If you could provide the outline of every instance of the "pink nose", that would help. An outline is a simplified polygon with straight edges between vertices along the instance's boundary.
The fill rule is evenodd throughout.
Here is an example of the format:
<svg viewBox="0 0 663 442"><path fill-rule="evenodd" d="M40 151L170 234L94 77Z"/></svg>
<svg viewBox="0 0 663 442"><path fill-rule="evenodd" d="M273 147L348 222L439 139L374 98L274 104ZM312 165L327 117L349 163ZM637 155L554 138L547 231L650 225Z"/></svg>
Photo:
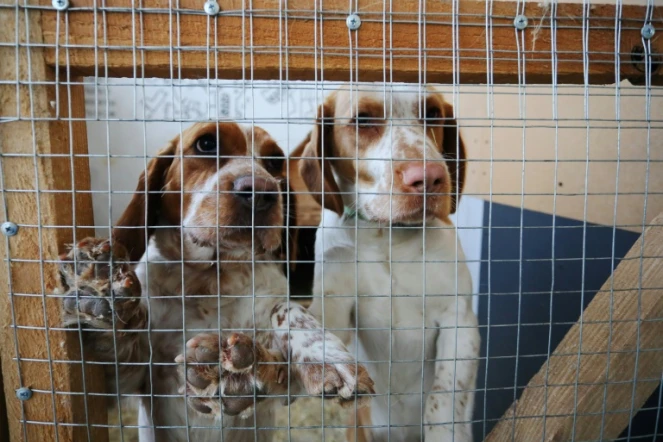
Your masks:
<svg viewBox="0 0 663 442"><path fill-rule="evenodd" d="M447 174L445 168L442 164L428 163L426 165L412 164L403 169L402 174L403 184L406 191L420 193L433 193L440 192Z"/></svg>

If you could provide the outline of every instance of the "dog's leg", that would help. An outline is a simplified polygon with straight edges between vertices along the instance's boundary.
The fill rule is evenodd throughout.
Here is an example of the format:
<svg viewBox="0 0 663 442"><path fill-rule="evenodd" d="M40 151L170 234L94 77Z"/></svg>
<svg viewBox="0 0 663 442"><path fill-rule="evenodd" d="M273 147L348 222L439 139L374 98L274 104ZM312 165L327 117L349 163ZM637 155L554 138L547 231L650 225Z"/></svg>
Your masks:
<svg viewBox="0 0 663 442"><path fill-rule="evenodd" d="M146 310L140 303L141 288L139 281L127 262L127 251L121 244L111 245L108 239L87 238L74 245L68 253L60 257L58 293L63 294L63 324L69 328L81 328L86 354L95 360L108 363L106 368L108 390L115 392L118 386L121 393L135 392L143 382L147 367L136 363L145 362L145 352L140 330L145 329L148 319Z"/></svg>
<svg viewBox="0 0 663 442"><path fill-rule="evenodd" d="M180 393L187 393L190 406L199 413L219 418L223 414L231 416L239 415L244 418L251 416L256 404L268 398L269 394L285 393L286 387L287 366L283 362L280 351L269 350L260 343L241 333L214 334L200 333L186 343L186 353L177 357L176 362L187 362L185 374L183 364L179 366L181 376L184 381Z"/></svg>
<svg viewBox="0 0 663 442"><path fill-rule="evenodd" d="M425 441L442 441L472 442L471 420L474 406L474 393L478 363L480 339L476 318L467 302L461 299L460 303L457 322L454 308L440 318L439 323L440 329L436 344L436 361L433 387L426 400L424 416Z"/></svg>
<svg viewBox="0 0 663 442"><path fill-rule="evenodd" d="M271 319L277 343L284 355L289 355L292 369L302 383L309 394L335 397L343 404L354 404L355 398L360 405L367 403L369 395L374 393L373 382L365 368L357 362L337 336L324 330L316 318L302 306L294 302L279 302L272 310Z"/></svg>

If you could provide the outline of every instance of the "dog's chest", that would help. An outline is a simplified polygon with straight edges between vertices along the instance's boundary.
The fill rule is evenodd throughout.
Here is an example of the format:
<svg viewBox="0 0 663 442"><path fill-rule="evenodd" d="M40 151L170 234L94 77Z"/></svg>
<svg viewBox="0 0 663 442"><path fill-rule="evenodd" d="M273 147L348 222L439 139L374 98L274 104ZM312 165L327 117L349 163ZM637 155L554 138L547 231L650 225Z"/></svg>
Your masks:
<svg viewBox="0 0 663 442"><path fill-rule="evenodd" d="M471 308L471 279L462 248L457 239L454 227L440 224L423 231L369 228L323 229L323 239L317 243L317 250L325 250L317 258L319 263L316 270L318 282L324 278L324 291L341 295L357 296L354 314L359 330L359 337L369 360L383 360L391 353L392 360L411 361L434 358L437 327L449 325L457 310L461 313ZM419 374L422 365L419 361L418 368L403 364L403 381L409 370Z"/></svg>
<svg viewBox="0 0 663 442"><path fill-rule="evenodd" d="M360 298L380 298L380 304L388 304L387 299L415 307L413 300L418 298L419 302L431 307L455 304L456 294L464 296L472 293L471 280L461 245L452 226L437 223L424 231L420 229L392 229L363 226L357 230L347 226L343 229L323 229L323 239L316 244L316 251L322 250L317 259L322 263L318 272L320 277L324 274L325 283L337 287L342 284L352 294L356 293Z"/></svg>
<svg viewBox="0 0 663 442"><path fill-rule="evenodd" d="M214 267L206 272L156 260L142 264L135 270L143 288L143 301L147 306L150 316L151 329L150 338L156 357L169 361L182 351L184 343L195 335L202 332L216 333L231 329L245 329L250 333L253 328L266 328L269 324L269 315L271 307L277 299L287 295L287 282L277 265L263 264L241 268L224 268L224 273L219 275Z"/></svg>

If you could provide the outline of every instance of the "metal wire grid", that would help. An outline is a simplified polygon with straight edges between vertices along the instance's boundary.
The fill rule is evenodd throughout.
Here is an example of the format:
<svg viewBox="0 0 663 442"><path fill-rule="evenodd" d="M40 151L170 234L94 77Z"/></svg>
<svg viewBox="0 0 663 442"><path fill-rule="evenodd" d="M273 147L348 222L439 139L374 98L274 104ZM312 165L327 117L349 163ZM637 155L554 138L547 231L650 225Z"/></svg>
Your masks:
<svg viewBox="0 0 663 442"><path fill-rule="evenodd" d="M619 81L619 66L621 61L618 54L615 64L616 83L613 89L607 88L591 87L586 79L584 87L566 87L558 84L556 76L556 58L560 52L556 50L556 21L552 19L549 23L552 32L553 40L551 49L554 61L552 70L553 78L551 88L532 92L532 88L524 82L527 65L524 53L520 48L512 56L520 60L519 67L520 83L512 86L496 86L491 73L486 80L486 85L481 87L461 87L456 75L453 85L447 88L447 97L454 105L458 109L467 98L473 95L485 99L486 113L483 117L465 117L461 112L458 116L459 123L464 132L473 129L485 128L489 130L489 156L485 158L470 158L469 164L488 163L489 185L487 190L468 192L464 195L480 197L492 202L501 197L519 197L521 213L519 225L507 227L495 226L493 222L494 212L494 204L487 204L487 225L479 228L487 232L487 259L481 256L477 259L467 261L467 263L482 263L487 272L487 281L491 281L492 266L501 262L513 262L518 264L518 290L511 292L495 292L490 284L479 289L480 302L486 302L490 313L491 304L500 302L500 297L504 295L514 295L518 297L518 319L515 323L501 324L492 324L490 315L486 316L488 321L480 326L486 331L486 347L489 353L481 357L485 363L484 378L487 385L490 362L503 358L514 358L516 366L514 373L513 387L493 388L513 391L513 399L517 398L518 388L524 386L529 379L518 379L518 362L524 358L549 355L553 349L553 325L570 325L570 323L552 322L553 295L566 292L555 288L556 264L563 262L580 262L583 275L580 280L584 283L586 262L609 259L613 268L619 260L615 250L616 236L619 229L639 227L643 232L647 222L649 197L661 195L661 188L650 189L650 170L661 162L661 158L652 157L651 145L653 140L652 131L660 131L662 119L656 112L657 106L652 106L652 102L661 102L662 93L660 89L652 87L648 78L645 87L632 87ZM96 196L106 196L108 200L108 213L107 224L95 222L96 226L84 226L75 220L76 209L72 207L74 218L72 226L56 226L23 224L19 228L33 227L40 230L53 227L74 227L95 227L99 229L108 229L114 223L112 218L119 209L113 205L113 196L133 194L131 189L117 190L112 181L113 172L111 165L113 159L133 160L142 164L142 168L146 168L151 155L147 150L155 146L148 146L148 125L157 122L167 122L173 125L181 135L186 123L193 121L212 121L228 119L230 115L224 112L217 91L224 90L239 90L244 97L248 97L238 119L250 124L270 124L286 128L287 134L285 144L288 148L298 143L299 139L291 139L290 130L292 126L309 127L311 114L294 116L289 111L291 96L303 91L312 92L316 106L323 101L324 95L338 85L317 77L313 83L290 82L281 72L287 72L288 60L286 53L294 54L298 51L314 51L320 61L320 71L324 73L324 57L334 55L339 48L327 47L321 42L315 41L313 48L291 48L284 46L277 49L283 64L278 82L255 82L251 75L231 84L220 79L218 73L212 69L208 70L208 78L201 83L186 84L182 79L181 63L176 63L181 68L171 70L169 79L161 83L145 80L143 63L145 51L154 50L159 48L143 46L136 37L139 33L135 26L136 21L132 20L135 45L127 48L133 51L136 68L132 80L116 84L109 80L109 74L107 70L90 79L89 87L93 108L83 120L104 131L106 153L75 155L88 157L90 160L103 159L107 160L107 188L98 190L84 190L74 189L73 192L89 192ZM520 355L517 344L515 354L506 356L491 356L491 330L501 327L516 327L518 331L516 340L520 339L521 328L528 325L538 325L549 326L547 348L542 348L539 354ZM595 196L614 197L612 220L612 247L610 255L592 258L586 256L586 243L587 231L596 227L588 223L588 199ZM143 153L117 154L112 152L112 125L122 124L137 123L141 125L142 145ZM171 28L172 39L168 47L160 48L169 50L173 63L184 51L195 50L203 50L208 52L210 66L214 66L216 60L228 50L211 41L209 35L218 36L220 30L215 28L216 23L210 20L207 29L208 40L206 46L196 47L182 46L179 41L179 30ZM552 273L550 290L546 292L529 292L522 289L523 265L537 261L550 263ZM510 260L506 259L496 261L491 258L492 232L499 229L515 229L519 232L518 257ZM552 229L548 226L525 226L523 215L527 197L552 197ZM535 295L550 294L550 322L529 323L520 316L522 298ZM590 156L592 129L616 128L617 133L614 139L617 147L616 159L595 159ZM550 258L527 258L524 249L524 234L530 229L550 230L552 236ZM581 229L583 238L582 255L577 257L563 258L556 255L555 244L555 236L562 229ZM536 141L531 139L530 132L537 128L551 129L554 133L554 148L551 158L541 160L529 159L527 148ZM557 226L556 221L560 199L564 197L579 197L583 199L582 222L580 226ZM616 162L615 190L590 191L590 165L603 162L608 163ZM495 191L492 185L500 179L494 173L494 168L501 163L508 163L521 166L520 192L505 192ZM554 178L551 185L545 190L531 193L527 185L526 167L538 163L554 163ZM51 390L33 390L34 394L50 394L52 398L53 415L57 418L56 395L61 394L74 394L69 392L56 391L52 377L52 364L77 363L82 361L64 361L53 358L49 351L46 359L26 358L21 356L18 339L15 339L16 368L21 379L21 361L46 362L49 367ZM179 16L197 12L186 9L178 9L176 4L167 9L144 8L139 6L132 8L117 8L95 5L91 10L101 13L102 21L107 11L120 11L131 12L133 18L138 15L142 19L144 14L167 14L171 17L170 24L179 23ZM584 140L585 158L569 159L559 159L559 148L560 131L584 129L584 137L577 137L580 145ZM645 180L644 191L619 192L620 171L627 163L645 164ZM144 98L141 103L138 96L145 97L152 86L168 92L172 112L170 118L151 118L147 116L150 103ZM281 114L275 117L255 117L256 92L261 90L278 91L279 101L286 104ZM558 185L558 169L565 164L576 163L584 167L584 182L580 191L562 192ZM644 196L641 223L623 223L618 221L618 199L626 195ZM182 110L188 88L199 87L204 85L210 98L207 103L207 115L187 117ZM520 140L513 140L515 144L520 144L522 157L504 158L494 158L501 146L495 144L496 132L509 129L519 129L521 133ZM622 158L622 143L625 133L633 134L637 131L646 134L646 158L627 159ZM455 14L444 17L434 14L429 14L421 8L418 15L418 24L422 38L425 38L426 23L446 23L453 27L457 36L459 24ZM129 116L121 116L120 104L114 103L119 108L113 109L113 88L129 88L133 91L132 111ZM593 117L590 105L593 99L604 96L614 98L615 117ZM44 269L42 264L39 277L42 285L42 293L16 293L11 286L11 277L8 290L11 295L10 300L14 297L32 297L43 300L44 324L53 324L52 318L46 316L45 299L54 295L50 294L44 284ZM528 100L534 97L551 98L551 117L532 117ZM496 103L500 96L517 98L516 111L518 115L508 118L500 118ZM433 57L423 48L411 57L418 63L420 71L419 84L412 87L421 91L421 86L428 83L426 76L426 61ZM559 100L573 98L582 102L582 116L565 118L564 112L559 105ZM8 253L7 272L11 275L11 262L38 262L43 264L56 262L47 256L40 242L40 260L21 259L12 255L8 239L5 244ZM583 40L585 71L588 72L588 58L592 51L588 44L589 23L588 4L580 21L584 36ZM644 117L640 114L633 115L628 112L622 112L622 100L629 98L644 98ZM477 21L485 20L485 29L486 47L492 48L493 17L491 15L492 3L486 2L486 17L476 16ZM391 12L391 5L385 3L382 17L364 17L363 20L376 20L382 23L386 29L386 23L401 20L397 13ZM389 66L393 56L393 48L383 48L385 92L391 79ZM64 78L61 73L56 79L56 83L67 87L70 94L70 86L81 84L74 80L68 65L63 66ZM320 430L324 439L326 430L342 429L347 426L343 423L335 422L329 423L325 421L324 411L327 406L323 401ZM11 8L26 16L33 11L42 7L19 3L12 5L2 5L0 8ZM38 178L36 159L38 152L36 141L33 145L33 156L35 160L35 180L34 187L37 194L51 192L41 188ZM39 422L29 421L23 416L22 425L83 425L89 423ZM47 328L32 325L18 324L13 320L14 335L18 329L57 330L59 327L48 326ZM355 35L348 31L348 37L353 49L347 54L356 69L358 64L352 61L358 46ZM659 393L655 430L647 436L650 440L656 440L660 435L658 428L661 398ZM33 80L29 71L27 80L20 83L32 88L49 84L42 80ZM93 47L98 56L107 57L107 50L120 48L101 44ZM6 204L6 194L13 192L35 192L30 189L9 189L3 183L3 196L5 204L5 219L7 219ZM121 407L117 412L121 439L125 440L123 429L136 426L123 423ZM66 52L79 46L66 41L57 43L56 50ZM288 441L293 437L291 411L288 409L286 426ZM52 119L51 117L37 116L31 104L31 115L29 119L33 125L37 122ZM278 11L283 17L296 18L296 11L289 10L281 4ZM484 439L490 426L490 421L484 420L480 422L480 434ZM256 51L265 50L250 45L242 49L242 54L250 56ZM487 387L476 392L477 396L484 395L484 416L487 408L486 394L490 391ZM56 109L56 117L71 123L82 119L61 116L60 109ZM411 124L410 121L389 120L389 127ZM243 16L260 17L260 11L242 10ZM456 225L457 233L466 230L477 230L476 226ZM488 73L492 72L491 65L500 58L488 57L486 61ZM17 55L19 50L18 37L15 42L0 42L2 46L15 46ZM0 84L19 86L15 79L0 79ZM605 27L620 29L621 23L616 19L614 23L606 22ZM29 50L41 46L36 43L27 43L20 46ZM3 122L18 120L18 110L15 116L2 116ZM453 41L451 49L456 60L457 41ZM362 81L358 71L349 81ZM286 19L280 32L287 33L288 23ZM634 410L635 389L630 409L632 418ZM1 158L23 155L6 152ZM620 45L618 39L615 43L615 53L619 53ZM181 331L193 331L183 322ZM551 16L553 16L557 3L551 3ZM244 29L243 34L252 35L252 29ZM516 32L515 37L519 42L524 36ZM616 4L617 15L620 15L621 3ZM42 158L59 156L39 153ZM400 329L391 325L388 329L393 332ZM584 286L580 286L581 297L585 294ZM648 41L642 41L646 51L648 47ZM576 390L581 385L576 378L575 386ZM46 342L46 348L51 349L52 343ZM88 392L83 390L83 398L87 397ZM602 419L608 419L608 415L604 412ZM422 325L422 334L426 332L426 327ZM354 10L351 1L348 10ZM648 1L649 8L653 7L653 3ZM355 236L360 227L355 227ZM359 83L356 90L363 88ZM82 352L82 332L80 336ZM183 344L186 340L182 332ZM579 349L577 354L579 359L581 354ZM88 430L88 440L92 439ZM606 397L608 388L606 384L605 389ZM41 213L39 204L36 209ZM617 290L611 287L611 293ZM44 335L48 341L48 332ZM149 398L155 398L153 392ZM69 155L73 162L74 155ZM458 4L454 3L456 12ZM651 59L645 58L648 64ZM146 332L152 333L149 327ZM223 314L219 307L219 315ZM321 19L318 26L322 27ZM571 289L569 293L577 292ZM629 433L626 439L631 439ZM118 362L115 369L119 369Z"/></svg>

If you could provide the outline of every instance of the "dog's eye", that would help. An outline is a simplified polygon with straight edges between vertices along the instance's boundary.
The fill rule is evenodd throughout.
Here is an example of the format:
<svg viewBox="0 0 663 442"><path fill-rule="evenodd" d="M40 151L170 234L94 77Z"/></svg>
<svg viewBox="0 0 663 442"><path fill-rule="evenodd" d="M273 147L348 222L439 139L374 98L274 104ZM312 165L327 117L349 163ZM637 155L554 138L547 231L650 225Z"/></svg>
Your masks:
<svg viewBox="0 0 663 442"><path fill-rule="evenodd" d="M263 162L264 166L268 172L273 173L282 172L283 166L285 159L282 157L267 157L263 158Z"/></svg>
<svg viewBox="0 0 663 442"><path fill-rule="evenodd" d="M215 135L211 134L207 134L202 136L196 140L195 147L197 152L203 154L211 154L216 153L217 149L217 140Z"/></svg>
<svg viewBox="0 0 663 442"><path fill-rule="evenodd" d="M430 107L429 109L428 107L426 114L426 118L427 120L438 119L441 117L441 112L439 108L437 107Z"/></svg>
<svg viewBox="0 0 663 442"><path fill-rule="evenodd" d="M355 117L353 122L355 125L356 123L359 128L367 128L371 126L371 117L369 113L365 112L359 112Z"/></svg>

